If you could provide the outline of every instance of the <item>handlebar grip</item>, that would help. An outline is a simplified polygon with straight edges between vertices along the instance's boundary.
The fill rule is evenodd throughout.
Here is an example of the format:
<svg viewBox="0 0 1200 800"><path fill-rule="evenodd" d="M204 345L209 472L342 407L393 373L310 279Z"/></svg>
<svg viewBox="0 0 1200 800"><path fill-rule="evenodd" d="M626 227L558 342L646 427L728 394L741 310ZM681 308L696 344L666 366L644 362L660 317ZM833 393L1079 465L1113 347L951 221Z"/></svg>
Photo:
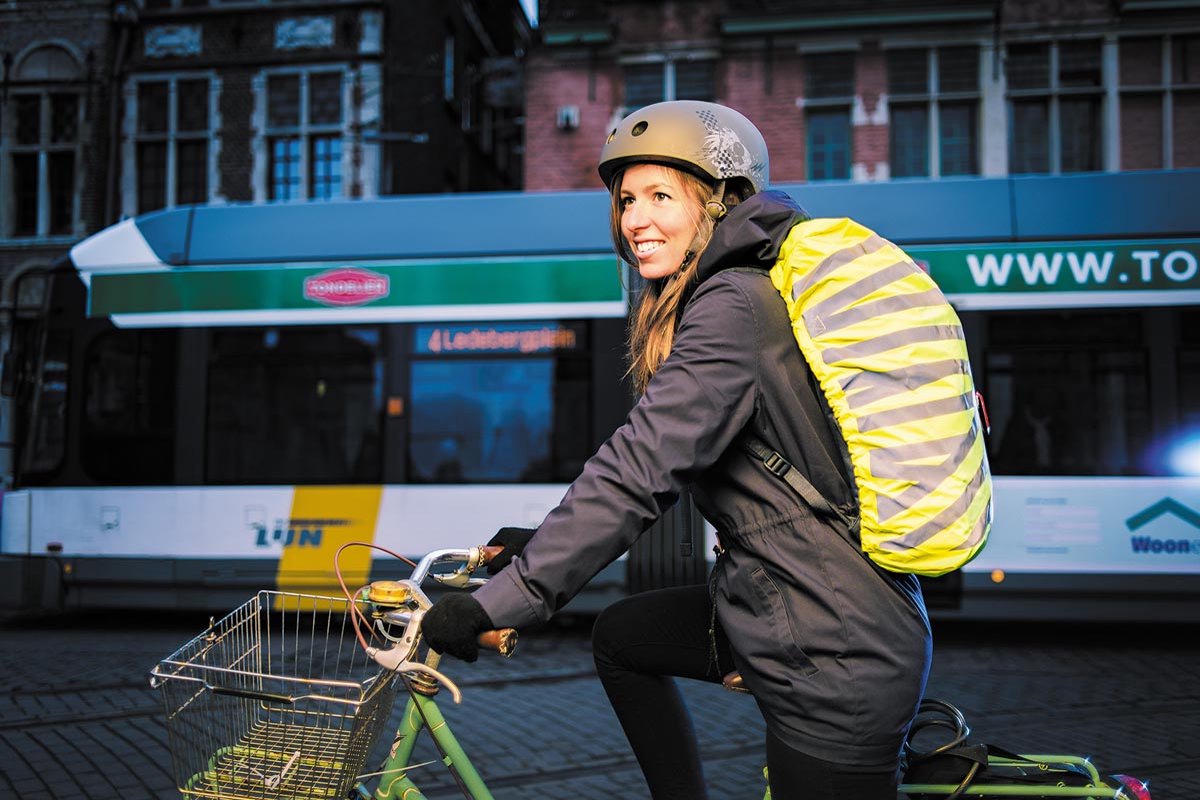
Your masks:
<svg viewBox="0 0 1200 800"><path fill-rule="evenodd" d="M481 560L483 564L488 564L505 549L502 545L487 545L479 547Z"/></svg>
<svg viewBox="0 0 1200 800"><path fill-rule="evenodd" d="M518 640L518 632L512 628L506 628L497 630L486 631L479 634L477 641L480 647L498 652L501 656L510 657L515 648Z"/></svg>

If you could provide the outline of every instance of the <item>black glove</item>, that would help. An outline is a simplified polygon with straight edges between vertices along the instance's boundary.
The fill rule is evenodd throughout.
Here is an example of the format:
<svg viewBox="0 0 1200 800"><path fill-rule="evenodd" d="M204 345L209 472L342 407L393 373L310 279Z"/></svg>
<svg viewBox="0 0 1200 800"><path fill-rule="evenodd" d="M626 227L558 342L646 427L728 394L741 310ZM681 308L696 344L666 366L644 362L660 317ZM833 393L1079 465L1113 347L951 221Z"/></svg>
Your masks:
<svg viewBox="0 0 1200 800"><path fill-rule="evenodd" d="M536 531L536 529L509 527L502 527L488 543L488 546L500 546L504 548L487 566L489 575L495 575L510 563L513 558L521 554L525 547Z"/></svg>
<svg viewBox="0 0 1200 800"><path fill-rule="evenodd" d="M437 652L454 656L464 661L473 662L477 660L479 649L477 641L478 634L494 628L492 621L482 607L471 595L464 593L453 593L442 596L424 615L421 629L427 643Z"/></svg>

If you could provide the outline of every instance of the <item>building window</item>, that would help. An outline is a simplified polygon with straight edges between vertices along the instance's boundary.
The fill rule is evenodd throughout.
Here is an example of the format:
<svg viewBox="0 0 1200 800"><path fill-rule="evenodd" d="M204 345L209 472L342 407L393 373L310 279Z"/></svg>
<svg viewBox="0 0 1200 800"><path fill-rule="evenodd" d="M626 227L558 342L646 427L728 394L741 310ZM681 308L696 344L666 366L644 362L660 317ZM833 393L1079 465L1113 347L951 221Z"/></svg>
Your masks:
<svg viewBox="0 0 1200 800"><path fill-rule="evenodd" d="M893 178L964 175L978 174L979 52L977 46L891 50L887 54L889 113L890 174Z"/></svg>
<svg viewBox="0 0 1200 800"><path fill-rule="evenodd" d="M1121 168L1126 170L1200 167L1200 142L1195 134L1200 127L1200 34L1181 36L1122 38L1119 45Z"/></svg>
<svg viewBox="0 0 1200 800"><path fill-rule="evenodd" d="M340 70L271 74L267 79L267 141L268 175L267 196L269 200L329 199L343 196L342 166L343 110L343 74Z"/></svg>
<svg viewBox="0 0 1200 800"><path fill-rule="evenodd" d="M665 60L656 62L627 64L624 68L625 92L624 110L626 114L653 103L671 100L688 100L711 101L715 100L715 62L710 60L695 60L679 61Z"/></svg>
<svg viewBox="0 0 1200 800"><path fill-rule="evenodd" d="M807 172L809 181L849 179L852 151L851 108L854 96L855 62L853 53L826 53L806 57L805 89Z"/></svg>
<svg viewBox="0 0 1200 800"><path fill-rule="evenodd" d="M83 97L75 87L81 76L76 60L63 47L47 46L32 51L14 68L12 76L21 88L10 93L1 122L5 125L6 135L0 137L0 157L6 162L7 186L3 187L4 205L11 209L0 221L1 231L14 237L38 237L73 234L77 223L79 199L77 184L78 170L82 162Z"/></svg>
<svg viewBox="0 0 1200 800"><path fill-rule="evenodd" d="M272 200L291 200L300 198L300 178L299 137L275 137L270 140L270 184Z"/></svg>
<svg viewBox="0 0 1200 800"><path fill-rule="evenodd" d="M313 136L310 141L311 147L310 162L313 168L312 197L319 199L329 199L341 196L341 138L337 135Z"/></svg>
<svg viewBox="0 0 1200 800"><path fill-rule="evenodd" d="M1010 173L1057 173L1099 171L1103 163L1102 101L1104 92L1101 64L1101 42L1097 40L1014 44L1008 45L1006 59L1010 122Z"/></svg>
<svg viewBox="0 0 1200 800"><path fill-rule="evenodd" d="M813 181L847 179L849 176L850 160L850 138L851 130L848 110L810 111L807 117L809 165L809 179Z"/></svg>
<svg viewBox="0 0 1200 800"><path fill-rule="evenodd" d="M212 136L212 95L209 78L191 76L138 81L136 85L136 172L137 212L142 213L181 204L206 203L209 198L209 142Z"/></svg>

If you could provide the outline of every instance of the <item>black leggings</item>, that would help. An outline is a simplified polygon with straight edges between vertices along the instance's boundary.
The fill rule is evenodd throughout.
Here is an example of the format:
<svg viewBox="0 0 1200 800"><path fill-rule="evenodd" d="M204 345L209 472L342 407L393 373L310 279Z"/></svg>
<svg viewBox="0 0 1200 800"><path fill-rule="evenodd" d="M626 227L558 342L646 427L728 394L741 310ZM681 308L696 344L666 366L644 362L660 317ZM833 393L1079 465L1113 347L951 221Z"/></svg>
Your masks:
<svg viewBox="0 0 1200 800"><path fill-rule="evenodd" d="M692 721L672 676L719 683L724 673L734 670L729 644L717 626L716 647L719 669L712 664L710 638L711 603L706 586L688 586L644 593L620 600L598 616L592 637L598 674L648 783L653 800L703 800L707 795ZM767 731L766 754L773 800L896 800L897 771L867 771L814 758L792 748ZM756 787L748 787L747 798L755 794Z"/></svg>

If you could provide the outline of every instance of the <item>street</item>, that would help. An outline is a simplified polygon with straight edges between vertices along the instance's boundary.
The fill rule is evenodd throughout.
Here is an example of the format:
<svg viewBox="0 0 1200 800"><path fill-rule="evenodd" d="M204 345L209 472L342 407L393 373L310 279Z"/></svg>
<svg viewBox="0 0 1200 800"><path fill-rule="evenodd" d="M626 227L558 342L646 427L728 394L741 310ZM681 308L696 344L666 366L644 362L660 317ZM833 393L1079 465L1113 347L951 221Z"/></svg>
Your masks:
<svg viewBox="0 0 1200 800"><path fill-rule="evenodd" d="M1128 773L1148 781L1155 800L1200 798L1200 638L1196 627L957 624L937 628L935 660L927 696L949 700L963 711L976 739L1025 753L1089 755L1103 774ZM125 613L9 621L0 627L0 665L7 676L0 702L0 798L175 798L162 706L146 679L150 667L204 627L206 616ZM442 666L463 688L464 704L441 703L449 723L499 799L646 797L641 777L593 671L586 621L525 635L512 660L486 655L473 665L448 660ZM713 798L761 798L762 724L752 700L709 685L687 684L684 689L694 716ZM413 774L430 798L460 797L445 769L435 764ZM436 756L426 740L415 754L422 761ZM381 741L367 766L376 764L387 743Z"/></svg>

